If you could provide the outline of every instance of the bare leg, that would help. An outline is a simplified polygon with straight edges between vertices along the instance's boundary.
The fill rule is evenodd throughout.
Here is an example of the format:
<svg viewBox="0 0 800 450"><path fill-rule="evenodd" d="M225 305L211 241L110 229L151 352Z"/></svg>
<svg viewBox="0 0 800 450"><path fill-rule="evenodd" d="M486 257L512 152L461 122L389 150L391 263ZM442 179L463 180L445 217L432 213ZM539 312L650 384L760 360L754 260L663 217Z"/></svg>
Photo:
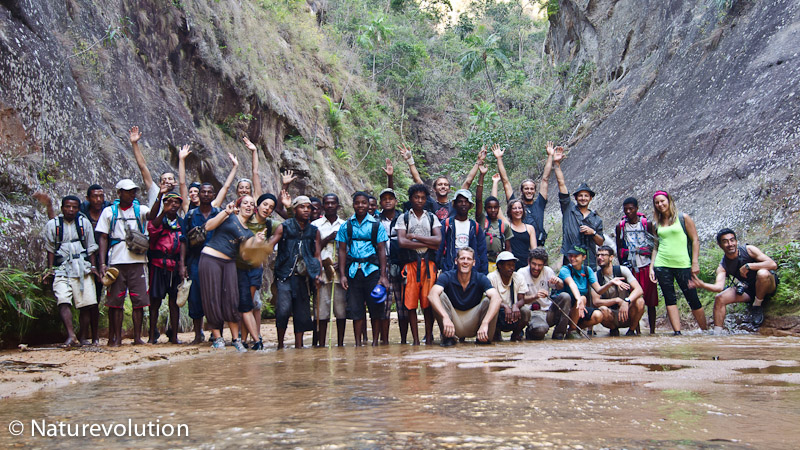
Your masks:
<svg viewBox="0 0 800 450"><path fill-rule="evenodd" d="M433 325L435 320L433 316L433 311L431 305L427 308L423 309L423 312L425 328L426 337L425 341L426 345L433 345L434 341L433 332Z"/></svg>
<svg viewBox="0 0 800 450"><path fill-rule="evenodd" d="M148 344L156 344L157 342L156 333L158 332L157 327L158 322L159 310L163 299L156 299L151 297L151 302L149 308L149 335Z"/></svg>
<svg viewBox="0 0 800 450"><path fill-rule="evenodd" d="M171 343L175 344L179 344L181 343L178 338L179 326L180 313L180 309L177 304L177 300L176 296L170 295L168 299L168 303L170 315L170 328L172 329L172 333L169 339Z"/></svg>
<svg viewBox="0 0 800 450"><path fill-rule="evenodd" d="M63 343L64 346L70 346L78 344L78 342L74 331L72 322L73 318L72 319L71 304L64 303L59 305L59 311L61 319L65 326L68 335L67 339Z"/></svg>
<svg viewBox="0 0 800 450"><path fill-rule="evenodd" d="M99 318L100 314L98 305L94 305L89 307L90 317L90 322L92 330L92 345L99 345Z"/></svg>
<svg viewBox="0 0 800 450"><path fill-rule="evenodd" d="M88 339L88 333L90 321L91 311L92 305L87 307L81 308L79 310L79 322L80 326L79 335L79 341L81 345L89 345L90 343Z"/></svg>
<svg viewBox="0 0 800 450"><path fill-rule="evenodd" d="M409 310L409 324L411 329L412 339L412 345L420 345L417 313L416 309L412 310Z"/></svg>
<svg viewBox="0 0 800 450"><path fill-rule="evenodd" d="M253 340L257 340L258 336L258 331L256 328L255 319L252 314L248 313L244 313L242 316L245 328L243 330L243 336L249 332L250 336L252 336Z"/></svg>
<svg viewBox="0 0 800 450"><path fill-rule="evenodd" d="M362 338L364 343L368 342L367 326L367 322L365 317L365 320L362 321Z"/></svg>
<svg viewBox="0 0 800 450"><path fill-rule="evenodd" d="M319 323L318 339L317 340L316 345L323 348L326 344L327 327L328 327L329 320L320 320Z"/></svg>
<svg viewBox="0 0 800 450"><path fill-rule="evenodd" d="M228 326L231 332L232 340L237 340L239 335L240 330L238 322L228 322Z"/></svg>
<svg viewBox="0 0 800 450"><path fill-rule="evenodd" d="M121 344L121 333L123 308L108 308L109 322L109 337L108 346L113 347L119 347Z"/></svg>
<svg viewBox="0 0 800 450"><path fill-rule="evenodd" d="M382 329L381 330L381 344L386 345L390 344L389 343L389 335L390 323L390 319L383 319L379 321L381 324Z"/></svg>
<svg viewBox="0 0 800 450"><path fill-rule="evenodd" d="M692 313L697 322L699 326L702 330L706 330L708 328L704 308L702 307L692 311Z"/></svg>
<svg viewBox="0 0 800 450"><path fill-rule="evenodd" d="M407 344L407 338L409 327L409 320L407 319L398 319L398 323L400 332L401 340L401 344Z"/></svg>
<svg viewBox="0 0 800 450"><path fill-rule="evenodd" d="M650 330L650 335L655 334L656 326L656 307L654 306L648 306L647 309L648 319Z"/></svg>
<svg viewBox="0 0 800 450"><path fill-rule="evenodd" d="M278 328L277 331L277 340L278 344L277 345L277 349L283 349L284 347L284 340L285 334L287 330L286 328Z"/></svg>
<svg viewBox="0 0 800 450"><path fill-rule="evenodd" d="M337 344L340 348L344 346L344 340L346 329L346 319L336 319L337 331Z"/></svg>
<svg viewBox="0 0 800 450"><path fill-rule="evenodd" d="M134 338L133 345L142 345L146 343L141 339L142 334L143 316L144 308L135 308L132 310L132 314L134 333ZM122 309L120 312L122 313ZM121 327L121 320L120 325Z"/></svg>
<svg viewBox="0 0 800 450"><path fill-rule="evenodd" d="M761 306L761 302L765 299L765 297L775 291L776 287L775 279L771 272L765 269L760 269L757 273L755 298L754 301L754 306Z"/></svg>
<svg viewBox="0 0 800 450"><path fill-rule="evenodd" d="M303 341L303 334L305 334L301 332L299 333L295 333L295 348L300 349L304 348Z"/></svg>
<svg viewBox="0 0 800 450"><path fill-rule="evenodd" d="M195 333L195 337L191 344L195 345L202 342L204 338L203 329L203 318L193 319L193 326Z"/></svg>
<svg viewBox="0 0 800 450"><path fill-rule="evenodd" d="M365 319L359 319L357 320L353 320L353 325L355 341L355 346L362 346L362 335L365 324Z"/></svg>
<svg viewBox="0 0 800 450"><path fill-rule="evenodd" d="M372 329L372 346L377 346L378 344L380 331L382 328L380 319L371 318L370 320Z"/></svg>
<svg viewBox="0 0 800 450"><path fill-rule="evenodd" d="M667 305L666 307L667 311L667 315L673 331L679 332L681 329L680 320L680 316L677 305Z"/></svg>

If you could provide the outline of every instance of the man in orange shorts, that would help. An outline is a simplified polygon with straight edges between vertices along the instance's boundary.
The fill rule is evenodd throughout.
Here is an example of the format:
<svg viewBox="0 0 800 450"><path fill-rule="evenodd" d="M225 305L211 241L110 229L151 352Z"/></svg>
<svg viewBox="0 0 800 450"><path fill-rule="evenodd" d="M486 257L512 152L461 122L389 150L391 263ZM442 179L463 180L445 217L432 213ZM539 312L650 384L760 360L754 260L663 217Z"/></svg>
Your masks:
<svg viewBox="0 0 800 450"><path fill-rule="evenodd" d="M428 293L437 280L437 269L434 261L441 239L441 223L432 213L424 209L430 192L426 185L414 184L408 190L408 196L412 209L406 212L398 218L395 228L398 238L398 244L400 249L399 262L403 266L402 275L405 280L403 292L404 307L409 310L409 319L414 345L420 344L417 322L416 310L421 302L425 324L426 336L426 345L433 344L433 335L432 331L434 318L432 310L428 301Z"/></svg>

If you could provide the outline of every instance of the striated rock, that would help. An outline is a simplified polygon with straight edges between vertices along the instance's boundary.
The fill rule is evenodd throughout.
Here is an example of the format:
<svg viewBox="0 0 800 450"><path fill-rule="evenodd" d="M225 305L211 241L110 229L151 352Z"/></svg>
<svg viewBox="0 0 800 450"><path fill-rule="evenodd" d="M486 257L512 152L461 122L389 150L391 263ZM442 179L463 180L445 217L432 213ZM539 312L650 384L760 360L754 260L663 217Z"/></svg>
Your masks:
<svg viewBox="0 0 800 450"><path fill-rule="evenodd" d="M559 12L552 17L546 49L555 64L568 63L574 74L585 62L595 65L595 86L606 85L608 92L621 93L612 109L574 142L564 168L570 190L585 180L599 192L592 205L604 217L607 233L621 214L621 201L630 194L639 197L643 211L652 216L651 194L657 189L671 190L681 210L695 217L701 237L706 240L725 225L746 231L745 236L797 238L800 219L800 181L795 174L800 156L800 63L800 4L789 0L737 1L731 10L717 8L717 2L690 0L561 0ZM550 202L549 213L560 217L557 202ZM598 96L606 90L596 89Z"/></svg>

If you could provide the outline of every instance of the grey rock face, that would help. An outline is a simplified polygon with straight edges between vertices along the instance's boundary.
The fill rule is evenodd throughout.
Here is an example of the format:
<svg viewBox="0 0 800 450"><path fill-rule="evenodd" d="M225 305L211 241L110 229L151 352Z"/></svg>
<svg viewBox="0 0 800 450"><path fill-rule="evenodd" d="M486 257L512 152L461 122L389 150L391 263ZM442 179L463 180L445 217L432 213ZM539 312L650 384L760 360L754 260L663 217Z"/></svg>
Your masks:
<svg viewBox="0 0 800 450"><path fill-rule="evenodd" d="M552 17L546 49L556 64L568 62L573 71L588 61L596 66L596 84L604 84L616 104L609 114L585 126L586 130L573 144L564 168L570 190L585 180L599 192L592 205L605 218L607 231L621 217L621 200L630 195L640 198L640 208L652 215L652 193L659 188L672 192L681 210L695 217L701 237L707 239L723 226L736 227L753 236L799 237L797 224L800 217L800 182L796 175L800 152L800 3L791 0L735 1L731 9L720 10L713 1L671 0L592 0L580 1L562 0L558 14ZM559 215L554 201L548 211Z"/></svg>

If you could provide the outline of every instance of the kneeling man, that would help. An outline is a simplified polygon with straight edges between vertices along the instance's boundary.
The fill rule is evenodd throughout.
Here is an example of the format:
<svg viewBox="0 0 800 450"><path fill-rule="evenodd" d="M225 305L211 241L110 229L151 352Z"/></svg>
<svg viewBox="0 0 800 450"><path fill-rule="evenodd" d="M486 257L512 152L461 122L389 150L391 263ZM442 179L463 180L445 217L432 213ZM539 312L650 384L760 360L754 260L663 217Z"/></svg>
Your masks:
<svg viewBox="0 0 800 450"><path fill-rule="evenodd" d="M569 322L568 313L570 309L571 299L570 294L563 292L556 292L551 297L551 289L558 291L564 289L564 283L547 264L549 258L545 247L538 247L530 251L528 259L528 266L520 268L516 273L521 276L528 287L528 293L525 300L526 305L521 309L524 315L526 310L530 310L530 319L525 332L526 340L543 340L550 328L554 326L552 338L558 340L565 338Z"/></svg>
<svg viewBox="0 0 800 450"><path fill-rule="evenodd" d="M521 341L523 328L530 322L530 308L525 308L525 298L528 293L528 287L521 275L515 272L515 266L518 259L509 251L501 251L496 258L496 270L490 273L487 277L498 292L503 302L499 311L495 334L493 338L494 341L502 341L502 332L512 332L511 339L515 341Z"/></svg>
<svg viewBox="0 0 800 450"><path fill-rule="evenodd" d="M763 322L764 318L762 305L763 301L772 296L775 292L779 281L776 272L777 264L757 247L750 245L740 245L734 231L728 228L724 228L718 232L716 237L718 245L724 251L724 255L716 271L716 279L714 284L705 283L696 276L692 278L696 286L710 291L720 293L715 296L714 311L714 334L722 334L728 304L745 302L751 304L750 308L753 326L759 327ZM725 290L725 283L728 276L732 277L739 282Z"/></svg>
<svg viewBox="0 0 800 450"><path fill-rule="evenodd" d="M639 334L639 322L644 312L643 289L628 267L617 265L612 265L615 251L609 246L600 246L597 251L598 281L601 285L601 290L606 289L595 302L595 306L601 307L605 306L604 315L601 325L610 329L611 336L619 336L619 328L629 328L625 336L631 336Z"/></svg>
<svg viewBox="0 0 800 450"><path fill-rule="evenodd" d="M443 333L442 346L450 346L456 343L455 337L463 338L477 336L477 343L489 343L494 334L497 316L502 301L498 292L492 285L488 278L475 270L475 251L468 246L458 250L456 254L456 268L441 273L429 293L428 298L436 314L442 318Z"/></svg>

